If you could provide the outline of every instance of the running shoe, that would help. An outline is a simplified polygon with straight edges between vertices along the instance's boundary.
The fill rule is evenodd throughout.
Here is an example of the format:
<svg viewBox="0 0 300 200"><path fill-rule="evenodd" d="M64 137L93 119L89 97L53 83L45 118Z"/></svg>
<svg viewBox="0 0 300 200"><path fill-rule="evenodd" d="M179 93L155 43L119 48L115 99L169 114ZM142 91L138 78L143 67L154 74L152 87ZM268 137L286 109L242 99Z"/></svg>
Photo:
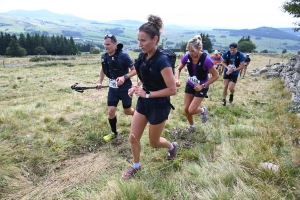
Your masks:
<svg viewBox="0 0 300 200"><path fill-rule="evenodd" d="M208 119L208 111L206 107L203 107L204 111L205 112L201 113L202 123L205 123Z"/></svg>
<svg viewBox="0 0 300 200"><path fill-rule="evenodd" d="M139 166L139 168L135 168L132 166L131 165L128 169L122 176L123 179L128 179L134 177L134 176L138 171L142 169L142 166Z"/></svg>
<svg viewBox="0 0 300 200"><path fill-rule="evenodd" d="M118 137L118 132L114 133L111 133L103 137L103 139L107 142L112 141L110 140L114 139Z"/></svg>
<svg viewBox="0 0 300 200"><path fill-rule="evenodd" d="M192 132L195 131L196 127L189 126L188 129L191 133Z"/></svg>
<svg viewBox="0 0 300 200"><path fill-rule="evenodd" d="M222 106L226 106L226 101L227 100L223 99Z"/></svg>
<svg viewBox="0 0 300 200"><path fill-rule="evenodd" d="M176 154L178 146L177 142L172 142L172 144L174 148L170 151L168 150L167 160L170 160L175 158L176 156Z"/></svg>

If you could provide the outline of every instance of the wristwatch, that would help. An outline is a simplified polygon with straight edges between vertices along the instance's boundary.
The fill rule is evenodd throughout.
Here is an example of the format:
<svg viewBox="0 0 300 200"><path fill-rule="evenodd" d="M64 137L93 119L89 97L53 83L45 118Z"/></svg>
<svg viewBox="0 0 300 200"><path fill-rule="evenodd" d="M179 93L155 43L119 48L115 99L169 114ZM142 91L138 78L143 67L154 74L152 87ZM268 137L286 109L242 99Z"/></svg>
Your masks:
<svg viewBox="0 0 300 200"><path fill-rule="evenodd" d="M128 75L126 73L124 76L125 80L129 79Z"/></svg>
<svg viewBox="0 0 300 200"><path fill-rule="evenodd" d="M146 98L150 98L150 91L147 90L146 93Z"/></svg>
<svg viewBox="0 0 300 200"><path fill-rule="evenodd" d="M204 89L206 88L206 85L204 84L202 84Z"/></svg>

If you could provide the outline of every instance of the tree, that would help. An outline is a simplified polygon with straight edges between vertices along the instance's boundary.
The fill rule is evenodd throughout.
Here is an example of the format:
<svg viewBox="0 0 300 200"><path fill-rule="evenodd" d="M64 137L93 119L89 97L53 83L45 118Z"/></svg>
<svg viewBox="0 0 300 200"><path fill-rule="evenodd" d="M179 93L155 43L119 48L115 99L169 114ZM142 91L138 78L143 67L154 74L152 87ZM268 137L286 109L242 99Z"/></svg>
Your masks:
<svg viewBox="0 0 300 200"><path fill-rule="evenodd" d="M6 54L6 50L7 46L5 44L5 40L4 42L5 38L3 32L0 32L0 55L5 55Z"/></svg>
<svg viewBox="0 0 300 200"><path fill-rule="evenodd" d="M238 44L242 42L246 41L253 42L250 40L250 36L249 36L246 38L244 38L244 35L238 42Z"/></svg>
<svg viewBox="0 0 300 200"><path fill-rule="evenodd" d="M51 39L51 49L52 53L50 54L54 55L52 54L57 55L58 49L58 45L57 40L55 36L52 36Z"/></svg>
<svg viewBox="0 0 300 200"><path fill-rule="evenodd" d="M26 47L24 47L26 50L28 55L33 55L34 53L34 49L33 45L34 47L33 43L34 44L31 37L29 33L27 33L26 36Z"/></svg>
<svg viewBox="0 0 300 200"><path fill-rule="evenodd" d="M238 50L242 52L249 52L249 53L254 51L256 48L256 46L251 40L249 35L247 38L242 37L238 42Z"/></svg>
<svg viewBox="0 0 300 200"><path fill-rule="evenodd" d="M264 49L266 50L263 50L259 53L268 53L268 50Z"/></svg>
<svg viewBox="0 0 300 200"><path fill-rule="evenodd" d="M17 40L13 38L10 43L6 50L6 55L14 57L21 57L26 55L27 54L25 49L21 47L20 46L17 41Z"/></svg>
<svg viewBox="0 0 300 200"><path fill-rule="evenodd" d="M300 18L300 1L298 0L290 0L288 1L289 0L285 1L283 5L282 6L282 11L291 15L295 18ZM292 23L296 26L293 30L296 32L300 30L300 23L299 21Z"/></svg>
<svg viewBox="0 0 300 200"><path fill-rule="evenodd" d="M203 48L201 49L206 50L210 53L214 52L213 51L212 48L212 43L210 38L208 34L205 34L207 35L201 33L200 35L202 39Z"/></svg>
<svg viewBox="0 0 300 200"><path fill-rule="evenodd" d="M168 38L163 38L162 40L162 44L158 46L162 49L164 49L165 45L164 47L164 42L167 41Z"/></svg>
<svg viewBox="0 0 300 200"><path fill-rule="evenodd" d="M95 48L93 45L90 49L90 54L100 54L100 49L99 48Z"/></svg>
<svg viewBox="0 0 300 200"><path fill-rule="evenodd" d="M287 52L287 50L285 49L283 49L282 54L288 53Z"/></svg>
<svg viewBox="0 0 300 200"><path fill-rule="evenodd" d="M182 44L180 48L180 51L184 53L188 50L186 50L187 44L187 42L186 42Z"/></svg>
<svg viewBox="0 0 300 200"><path fill-rule="evenodd" d="M21 32L19 38L18 42L21 47L26 48L26 39L24 34L22 33Z"/></svg>
<svg viewBox="0 0 300 200"><path fill-rule="evenodd" d="M47 55L47 52L43 46L37 46L34 50L34 54L37 55Z"/></svg>
<svg viewBox="0 0 300 200"><path fill-rule="evenodd" d="M244 41L238 44L238 50L242 52L249 52L249 53L256 49L256 45L254 44L250 41Z"/></svg>
<svg viewBox="0 0 300 200"><path fill-rule="evenodd" d="M201 33L200 35L202 39L202 43L203 47L202 48L203 50L207 50L209 53L213 52L212 48L212 44L211 39L210 39L208 34L205 34L207 35ZM187 42L185 43L183 43L180 48L180 51L184 53L186 52Z"/></svg>
<svg viewBox="0 0 300 200"><path fill-rule="evenodd" d="M71 36L68 42L68 46L70 46L71 50L71 54L74 55L76 55L78 52L78 50L72 37Z"/></svg>

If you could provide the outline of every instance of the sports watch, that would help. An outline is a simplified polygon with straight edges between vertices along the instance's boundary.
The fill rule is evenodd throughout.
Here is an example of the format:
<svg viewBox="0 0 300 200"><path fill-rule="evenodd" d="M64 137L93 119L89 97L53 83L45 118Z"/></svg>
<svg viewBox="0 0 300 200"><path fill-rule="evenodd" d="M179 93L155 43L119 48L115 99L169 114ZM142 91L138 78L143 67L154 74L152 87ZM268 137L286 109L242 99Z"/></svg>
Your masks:
<svg viewBox="0 0 300 200"><path fill-rule="evenodd" d="M150 91L147 90L146 93L146 98L150 98Z"/></svg>
<svg viewBox="0 0 300 200"><path fill-rule="evenodd" d="M204 89L206 88L206 85L204 84L202 84Z"/></svg>
<svg viewBox="0 0 300 200"><path fill-rule="evenodd" d="M125 80L129 79L128 75L126 73L124 76Z"/></svg>

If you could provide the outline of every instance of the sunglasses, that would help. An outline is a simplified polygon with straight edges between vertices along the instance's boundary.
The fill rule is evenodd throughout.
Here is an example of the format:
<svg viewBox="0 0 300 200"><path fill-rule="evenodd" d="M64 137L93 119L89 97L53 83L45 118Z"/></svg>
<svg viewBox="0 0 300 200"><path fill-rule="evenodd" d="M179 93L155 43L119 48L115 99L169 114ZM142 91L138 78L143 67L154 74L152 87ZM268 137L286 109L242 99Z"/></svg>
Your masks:
<svg viewBox="0 0 300 200"><path fill-rule="evenodd" d="M105 39L110 38L112 42L117 42L117 41L116 37L112 34L106 34L104 38Z"/></svg>
<svg viewBox="0 0 300 200"><path fill-rule="evenodd" d="M105 37L107 37L111 38L115 35L111 34L106 34Z"/></svg>

